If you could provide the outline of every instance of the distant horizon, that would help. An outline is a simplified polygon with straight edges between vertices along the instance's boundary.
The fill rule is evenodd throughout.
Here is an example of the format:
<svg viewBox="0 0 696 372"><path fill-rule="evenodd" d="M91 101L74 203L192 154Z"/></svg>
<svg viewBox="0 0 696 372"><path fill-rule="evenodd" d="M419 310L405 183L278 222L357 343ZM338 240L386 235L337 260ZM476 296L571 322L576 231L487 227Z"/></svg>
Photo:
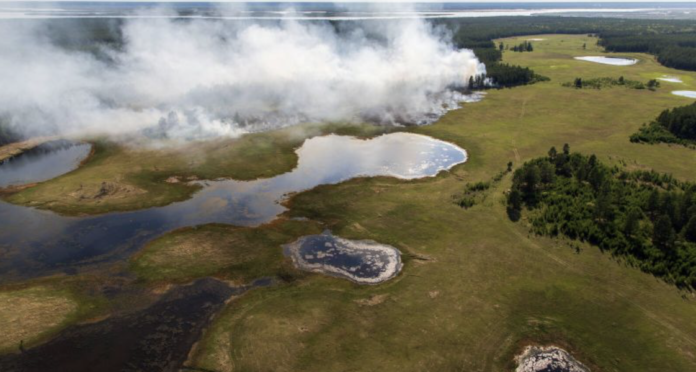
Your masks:
<svg viewBox="0 0 696 372"><path fill-rule="evenodd" d="M108 3L327 3L325 4L336 3L379 4L418 4L441 3L466 4L540 4L546 3L551 4L557 3L572 4L616 4L620 3L624 4L629 3L654 4L694 4L693 0L672 1L654 0L620 0L606 1L584 0L537 0L533 1L515 0L491 0L469 1L449 0L427 1L405 1L395 0L366 1L360 0L355 1L349 0L338 1L292 0L277 0L273 1L259 0L239 1L231 0L123 0L60 0L56 1L36 0L0 0L0 4L5 3L63 3L78 2L95 3L99 2Z"/></svg>

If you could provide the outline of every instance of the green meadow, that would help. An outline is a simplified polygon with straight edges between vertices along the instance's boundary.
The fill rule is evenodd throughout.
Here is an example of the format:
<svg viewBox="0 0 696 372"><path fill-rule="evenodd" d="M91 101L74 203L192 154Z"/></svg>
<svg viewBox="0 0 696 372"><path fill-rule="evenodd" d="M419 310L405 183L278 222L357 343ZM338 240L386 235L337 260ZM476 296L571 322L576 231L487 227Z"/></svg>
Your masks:
<svg viewBox="0 0 696 372"><path fill-rule="evenodd" d="M680 146L634 144L628 137L666 108L688 104L691 100L670 94L671 90L696 90L696 73L664 68L647 54L621 54L640 61L634 66L613 66L574 60L574 56L603 55L592 36L540 35L499 40L514 46L534 37L534 52L504 52L504 62L529 67L551 81L509 89L489 90L484 99L448 113L433 125L403 129L455 143L468 151L469 161L433 178L409 181L383 177L356 179L336 185L321 186L293 196L287 203L289 210L280 220L254 229L215 225L177 230L150 243L123 267L141 288L156 288L209 275L237 283L270 276L281 278L278 285L251 291L231 301L213 321L191 353L187 365L204 371L513 371L513 357L529 344L560 345L594 371L696 371L696 297L603 253L598 248L572 241L532 236L526 218L511 223L505 211L505 192L512 185L509 173L487 190L474 206L465 210L454 203L469 182L489 181L513 162L513 168L567 142L573 151L597 155L602 161L631 169L649 169L672 174L678 179L696 181L696 150ZM324 127L303 126L208 144L185 150L134 150L122 145L98 142L95 154L77 171L4 197L9 201L70 214L100 213L162 205L189 197L196 189L164 181L173 176L206 178L229 177L248 179L270 176L291 170L297 160L293 150L307 137L330 132L366 136L382 132L370 126L352 127L338 124ZM281 245L328 228L344 238L371 239L400 248L404 256L404 269L398 277L378 286L362 286L336 278L297 272L282 255ZM644 82L665 75L680 77L684 84L664 83L655 91L615 87L604 89L577 89L561 86L578 78L621 77ZM103 181L121 185L113 198L91 200L69 195L79 189L98 188ZM41 326L54 333L77 309L66 300L63 312L32 326L37 337L42 337ZM7 288L0 296L6 304L27 291Z"/></svg>

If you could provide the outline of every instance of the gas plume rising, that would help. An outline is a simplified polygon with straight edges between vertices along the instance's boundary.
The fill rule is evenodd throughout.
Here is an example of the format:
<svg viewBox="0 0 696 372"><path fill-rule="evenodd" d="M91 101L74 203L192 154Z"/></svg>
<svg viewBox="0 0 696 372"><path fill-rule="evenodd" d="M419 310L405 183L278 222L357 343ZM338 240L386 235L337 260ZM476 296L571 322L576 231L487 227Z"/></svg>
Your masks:
<svg viewBox="0 0 696 372"><path fill-rule="evenodd" d="M342 23L282 21L274 22L185 21L169 19L131 19L119 23L117 32L122 40L117 47L103 46L98 52L60 47L40 23L0 23L0 83L0 114L13 130L27 136L42 134L66 135L143 133L157 137L189 139L229 136L312 121L358 122L367 120L385 124L423 124L431 122L463 98L451 87L464 87L470 76L485 73L485 68L469 50L456 50L449 41L447 33L421 20L373 21Z"/></svg>

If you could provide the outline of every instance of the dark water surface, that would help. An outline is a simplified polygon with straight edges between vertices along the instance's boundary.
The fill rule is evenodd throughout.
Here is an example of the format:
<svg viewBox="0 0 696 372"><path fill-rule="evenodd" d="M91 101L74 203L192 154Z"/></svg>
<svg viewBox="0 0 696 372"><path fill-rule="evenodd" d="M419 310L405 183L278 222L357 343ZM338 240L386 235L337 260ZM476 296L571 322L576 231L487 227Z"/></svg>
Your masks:
<svg viewBox="0 0 696 372"><path fill-rule="evenodd" d="M0 282L11 279L41 276L56 271L74 272L78 266L125 257L153 238L175 228L210 223L223 223L246 226L255 226L272 221L286 209L278 203L289 193L310 189L318 185L339 183L360 176L391 176L406 179L429 177L467 160L467 153L457 146L425 136L406 133L394 133L363 141L352 137L331 135L309 139L297 151L299 157L298 166L293 171L271 178L252 181L218 180L201 182L205 187L188 200L163 207L123 213L115 213L91 217L65 217L50 212L0 202Z"/></svg>
<svg viewBox="0 0 696 372"><path fill-rule="evenodd" d="M79 166L80 162L87 158L91 150L91 145L82 143L77 143L59 140L45 143L20 155L11 158L0 163L0 187L33 183L48 180L69 172L75 169Z"/></svg>
<svg viewBox="0 0 696 372"><path fill-rule="evenodd" d="M269 280L260 280L249 286L239 287L231 287L217 280L207 278L196 281L192 284L171 290L153 305L145 309L121 316L115 316L99 322L69 328L50 341L20 353L0 356L0 372L64 372L179 371L194 343L198 341L204 329L209 323L212 316L222 309L226 300L232 296L241 294L252 287L271 285Z"/></svg>
<svg viewBox="0 0 696 372"><path fill-rule="evenodd" d="M335 236L327 231L322 234L306 236L284 247L285 254L290 256L297 267L303 270L317 272L350 280L360 284L378 284L396 276L402 268L401 253L396 248L369 240L350 240Z"/></svg>

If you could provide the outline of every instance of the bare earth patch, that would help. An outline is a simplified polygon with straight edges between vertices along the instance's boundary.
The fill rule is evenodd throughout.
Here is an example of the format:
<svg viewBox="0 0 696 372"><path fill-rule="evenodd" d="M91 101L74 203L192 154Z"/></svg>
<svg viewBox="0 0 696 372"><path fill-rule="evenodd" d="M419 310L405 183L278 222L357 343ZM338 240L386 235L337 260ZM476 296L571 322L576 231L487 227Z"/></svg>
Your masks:
<svg viewBox="0 0 696 372"><path fill-rule="evenodd" d="M37 287L17 291L5 292L0 292L0 329L2 333L0 337L0 351L16 350L22 340L26 344L46 333L57 328L70 314L77 310L77 304L69 298L59 295L47 288Z"/></svg>

